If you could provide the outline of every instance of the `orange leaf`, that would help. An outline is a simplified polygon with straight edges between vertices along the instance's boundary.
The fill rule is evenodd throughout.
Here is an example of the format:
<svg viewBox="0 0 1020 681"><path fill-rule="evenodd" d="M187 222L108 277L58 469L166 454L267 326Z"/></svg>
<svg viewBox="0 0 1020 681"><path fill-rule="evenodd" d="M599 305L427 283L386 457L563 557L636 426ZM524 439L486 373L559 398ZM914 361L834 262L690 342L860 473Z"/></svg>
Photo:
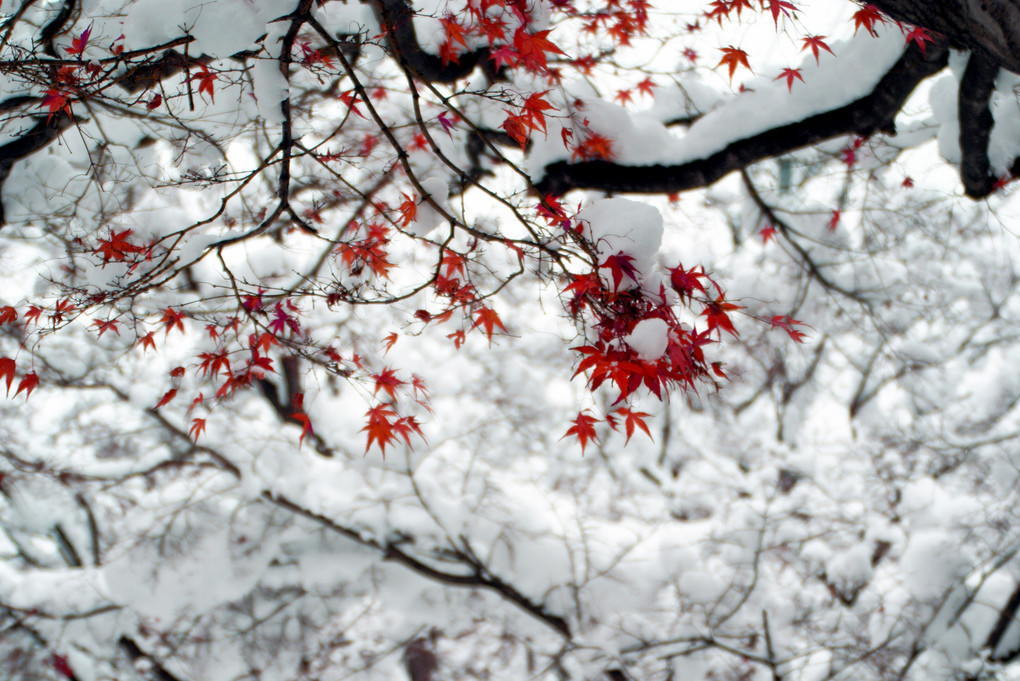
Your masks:
<svg viewBox="0 0 1020 681"><path fill-rule="evenodd" d="M197 443L198 438L205 429L206 427L206 420L202 418L194 418L191 426L189 430L189 436L190 434Z"/></svg>
<svg viewBox="0 0 1020 681"><path fill-rule="evenodd" d="M746 51L732 46L720 48L724 55L717 66L727 65L729 70L729 77L731 81L734 74L738 66L743 66L749 70L751 70L748 60L748 55Z"/></svg>
<svg viewBox="0 0 1020 681"><path fill-rule="evenodd" d="M493 309L483 306L473 312L476 316L476 320L471 329L482 326L489 340L490 346L494 327L497 327L505 333L508 333L497 313Z"/></svg>

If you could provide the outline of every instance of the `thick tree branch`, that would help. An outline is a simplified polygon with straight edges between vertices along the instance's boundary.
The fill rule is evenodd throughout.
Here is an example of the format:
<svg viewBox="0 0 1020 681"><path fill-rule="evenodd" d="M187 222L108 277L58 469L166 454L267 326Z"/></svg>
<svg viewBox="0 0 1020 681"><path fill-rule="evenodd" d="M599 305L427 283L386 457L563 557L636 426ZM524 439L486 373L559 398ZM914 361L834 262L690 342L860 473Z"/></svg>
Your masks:
<svg viewBox="0 0 1020 681"><path fill-rule="evenodd" d="M845 106L812 116L802 121L777 127L748 138L733 141L720 151L708 157L676 165L627 166L607 161L592 161L577 163L557 162L547 167L545 177L535 185L542 194L560 195L571 189L594 189L613 192L658 193L676 192L709 185L729 173L756 162L839 136L853 134L868 136L878 131L892 132L895 116L919 82L946 67L949 50L943 41L927 47L926 53L911 45L868 95Z"/></svg>
<svg viewBox="0 0 1020 681"><path fill-rule="evenodd" d="M989 139L994 122L989 103L1000 68L996 62L981 51L973 51L971 55L959 86L958 103L958 117L960 125L961 177L967 196L978 198L986 196L993 190L994 184L988 157Z"/></svg>
<svg viewBox="0 0 1020 681"><path fill-rule="evenodd" d="M484 48L475 52L468 52L458 55L458 61L444 64L440 58L421 49L413 23L414 9L404 0L374 0L371 4L378 20L386 35L391 47L403 68L420 79L431 82L450 83L470 74L479 63L485 68L488 56L488 50Z"/></svg>

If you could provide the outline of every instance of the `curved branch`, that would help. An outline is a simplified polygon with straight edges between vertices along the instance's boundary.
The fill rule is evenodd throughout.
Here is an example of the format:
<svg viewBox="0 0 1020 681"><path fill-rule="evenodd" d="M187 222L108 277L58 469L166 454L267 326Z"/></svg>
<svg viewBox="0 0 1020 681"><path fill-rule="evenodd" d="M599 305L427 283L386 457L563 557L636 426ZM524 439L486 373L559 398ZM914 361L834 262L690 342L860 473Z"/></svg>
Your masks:
<svg viewBox="0 0 1020 681"><path fill-rule="evenodd" d="M732 141L723 149L707 157L676 165L627 166L607 161L591 161L572 164L560 161L545 167L545 177L535 184L542 194L560 195L571 189L594 189L613 192L658 193L676 192L710 185L727 174L763 159L780 155L835 137L851 134L869 136L877 131L893 132L895 116L918 83L947 66L949 49L943 40L934 45L928 45L926 54L912 44L879 82L871 93L847 105L815 115L798 122L776 127L751 137Z"/></svg>
<svg viewBox="0 0 1020 681"><path fill-rule="evenodd" d="M961 167L961 178L967 195L974 198L981 198L988 195L994 189L994 179L991 172L988 155L989 141L994 122L989 103L1000 68L996 61L981 51L973 51L959 85L958 100L958 118L960 126L959 142L962 154Z"/></svg>
<svg viewBox="0 0 1020 681"><path fill-rule="evenodd" d="M418 78L426 81L448 83L468 75L474 70L475 66L481 64L484 69L488 63L488 50L484 48L474 52L466 52L458 55L458 61L444 64L442 59L421 49L413 23L415 11L405 0L373 0L372 5L377 18L393 50L403 67Z"/></svg>

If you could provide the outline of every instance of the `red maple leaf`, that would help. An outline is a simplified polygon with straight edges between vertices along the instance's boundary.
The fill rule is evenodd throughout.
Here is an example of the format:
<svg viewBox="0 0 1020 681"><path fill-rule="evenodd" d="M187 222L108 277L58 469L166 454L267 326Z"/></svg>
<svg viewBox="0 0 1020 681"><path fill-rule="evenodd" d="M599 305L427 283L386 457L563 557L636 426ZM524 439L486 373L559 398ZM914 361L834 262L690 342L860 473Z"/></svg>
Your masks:
<svg viewBox="0 0 1020 681"><path fill-rule="evenodd" d="M111 230L108 238L99 240L99 244L94 252L101 254L104 260L104 265L111 260L116 261L123 261L129 254L142 252L145 251L145 247L133 244L128 240L134 231L130 229L115 233Z"/></svg>
<svg viewBox="0 0 1020 681"><path fill-rule="evenodd" d="M708 303L702 313L707 318L708 332L717 329L724 330L736 337L738 334L735 329L728 313L736 310L743 309L742 307L724 300L724 296L721 296L715 300Z"/></svg>
<svg viewBox="0 0 1020 681"><path fill-rule="evenodd" d="M619 290L620 284L625 276L637 283L638 275L636 270L632 263L634 258L621 251L614 255L608 256L605 262L599 265L599 269L606 268L610 269L612 275L614 286L614 290Z"/></svg>
<svg viewBox="0 0 1020 681"><path fill-rule="evenodd" d="M516 30L513 42L520 59L525 65L537 70L545 70L547 66L547 52L564 55L562 51L553 43L547 37L551 30L538 31L531 33L522 26Z"/></svg>
<svg viewBox="0 0 1020 681"><path fill-rule="evenodd" d="M573 424L561 438L561 440L572 435L576 437L580 443L582 448L582 456L584 452L589 440L599 441L594 426L598 421L595 417L589 416L586 412L589 410L584 410L579 412Z"/></svg>
<svg viewBox="0 0 1020 681"><path fill-rule="evenodd" d="M394 432L394 422L399 419L398 414L387 404L381 404L369 409L366 413L368 424L361 430L368 433L366 450L367 454L373 443L377 444L385 457L385 447L396 439Z"/></svg>
<svg viewBox="0 0 1020 681"><path fill-rule="evenodd" d="M145 350L149 348L155 349L154 333L150 331L150 332L143 336L139 340L139 345Z"/></svg>
<svg viewBox="0 0 1020 681"><path fill-rule="evenodd" d="M816 60L816 65L819 61L820 55L820 50L823 49L834 56L834 53L831 49L824 41L825 36L807 36L802 39L804 44L802 47L802 51L810 48Z"/></svg>
<svg viewBox="0 0 1020 681"><path fill-rule="evenodd" d="M202 418L193 418L191 426L189 430L189 435L197 442L199 436L205 431L206 425L206 420Z"/></svg>
<svg viewBox="0 0 1020 681"><path fill-rule="evenodd" d="M777 80L786 79L788 86L788 90L792 92L792 86L795 79L799 79L801 82L805 82L801 74L801 69L796 69L788 67L783 70L779 76L773 80Z"/></svg>
<svg viewBox="0 0 1020 681"><path fill-rule="evenodd" d="M886 22L880 10L874 5L868 3L863 5L853 16L855 24L855 34L863 26L873 37L878 35L874 28L876 24Z"/></svg>
<svg viewBox="0 0 1020 681"><path fill-rule="evenodd" d="M15 375L16 364L15 360L5 357L0 357L0 379L6 378L7 395L8 395L14 379Z"/></svg>
<svg viewBox="0 0 1020 681"><path fill-rule="evenodd" d="M66 53L73 55L82 55L89 39L92 28L92 23L87 28L83 30L81 34L72 40L72 46L69 48L64 48Z"/></svg>
<svg viewBox="0 0 1020 681"><path fill-rule="evenodd" d="M828 225L828 231L833 232L836 230L840 220L841 215L841 211L838 209L833 209Z"/></svg>
<svg viewBox="0 0 1020 681"><path fill-rule="evenodd" d="M416 220L417 203L414 198L405 193L402 193L403 200L398 209L401 215L401 222L402 226L407 226Z"/></svg>
<svg viewBox="0 0 1020 681"><path fill-rule="evenodd" d="M476 320L472 326L471 329L481 326L484 332L488 337L490 345L493 333L495 327L497 327L505 333L508 333L497 313L489 307L482 306L475 310Z"/></svg>
<svg viewBox="0 0 1020 681"><path fill-rule="evenodd" d="M759 233L762 237L764 244L767 244L769 240L773 238L777 231L776 226L770 224L765 227L761 229Z"/></svg>
<svg viewBox="0 0 1020 681"><path fill-rule="evenodd" d="M394 369L388 368L384 368L380 373L371 375L371 378L375 381L374 394L378 393L381 388L389 397L393 402L397 399L395 391L400 386L406 383L396 378Z"/></svg>
<svg viewBox="0 0 1020 681"><path fill-rule="evenodd" d="M119 330L117 327L118 322L115 320L95 320L94 325L99 327L99 338L101 338L106 331L111 331L120 336Z"/></svg>
<svg viewBox="0 0 1020 681"><path fill-rule="evenodd" d="M0 325L7 323L13 323L17 318L17 313L14 307L10 306L0 307Z"/></svg>
<svg viewBox="0 0 1020 681"><path fill-rule="evenodd" d="M801 325L810 328L804 322L790 318L789 316L777 315L770 320L771 326L783 328L793 340L798 343L803 343L807 337L806 334L793 328L795 325Z"/></svg>
<svg viewBox="0 0 1020 681"><path fill-rule="evenodd" d="M653 88L657 87L650 77L646 77L636 85L636 89L641 93L654 98Z"/></svg>
<svg viewBox="0 0 1020 681"><path fill-rule="evenodd" d="M165 393L154 408L154 409L158 409L164 406L174 399L177 395L177 391L175 388L171 388L170 390Z"/></svg>
<svg viewBox="0 0 1020 681"><path fill-rule="evenodd" d="M749 70L752 70L749 64L747 51L731 46L720 48L724 54L716 68L723 65L728 66L729 72L729 77L731 81L734 74L737 68L742 65Z"/></svg>
<svg viewBox="0 0 1020 681"><path fill-rule="evenodd" d="M31 393L39 384L39 378L35 372L31 372L24 375L18 385L15 396L21 393L23 390L26 391L26 401Z"/></svg>
<svg viewBox="0 0 1020 681"><path fill-rule="evenodd" d="M526 98L522 104L524 115L528 120L528 124L531 129L546 131L545 116L544 112L548 110L558 110L542 97L550 91L546 90L541 92L533 93Z"/></svg>
<svg viewBox="0 0 1020 681"><path fill-rule="evenodd" d="M652 436L644 418L651 415L644 412L635 412L629 407L618 408L615 413L625 417L625 427L626 439L625 444L629 443L636 427L642 429L651 439Z"/></svg>
<svg viewBox="0 0 1020 681"><path fill-rule="evenodd" d="M908 46L913 41L921 51L926 57L926 47L927 43L935 43L935 34L919 26L914 26L910 31L906 33L905 41Z"/></svg>
<svg viewBox="0 0 1020 681"><path fill-rule="evenodd" d="M204 93L208 94L210 98L210 102L214 102L214 84L217 79L217 75L211 72L206 65L200 63L198 66L200 72L192 76L190 80L198 80L199 84L198 91L200 95Z"/></svg>
<svg viewBox="0 0 1020 681"><path fill-rule="evenodd" d="M161 323L165 323L165 333L168 337L169 334L175 327L184 333L183 319L186 315L169 307L164 310L163 317L158 321Z"/></svg>
<svg viewBox="0 0 1020 681"><path fill-rule="evenodd" d="M781 14L785 16L790 16L790 11L796 11L797 9L794 5L783 0L768 0L770 10L776 26L778 27L778 19ZM763 7L766 0L761 0Z"/></svg>
<svg viewBox="0 0 1020 681"><path fill-rule="evenodd" d="M60 111L64 111L69 117L72 117L69 100L63 93L58 90L52 88L46 90L40 107L46 107L49 111L48 121L52 118L54 114Z"/></svg>

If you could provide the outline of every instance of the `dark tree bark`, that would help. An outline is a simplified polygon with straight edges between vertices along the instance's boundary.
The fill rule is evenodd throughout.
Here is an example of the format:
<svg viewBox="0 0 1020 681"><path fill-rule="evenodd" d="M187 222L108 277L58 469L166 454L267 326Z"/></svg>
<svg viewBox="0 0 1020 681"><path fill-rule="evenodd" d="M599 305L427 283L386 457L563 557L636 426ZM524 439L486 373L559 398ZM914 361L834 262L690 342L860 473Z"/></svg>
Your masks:
<svg viewBox="0 0 1020 681"><path fill-rule="evenodd" d="M944 35L954 47L988 53L1001 67L1020 74L1020 0L872 0L872 4L894 19L916 25Z"/></svg>

